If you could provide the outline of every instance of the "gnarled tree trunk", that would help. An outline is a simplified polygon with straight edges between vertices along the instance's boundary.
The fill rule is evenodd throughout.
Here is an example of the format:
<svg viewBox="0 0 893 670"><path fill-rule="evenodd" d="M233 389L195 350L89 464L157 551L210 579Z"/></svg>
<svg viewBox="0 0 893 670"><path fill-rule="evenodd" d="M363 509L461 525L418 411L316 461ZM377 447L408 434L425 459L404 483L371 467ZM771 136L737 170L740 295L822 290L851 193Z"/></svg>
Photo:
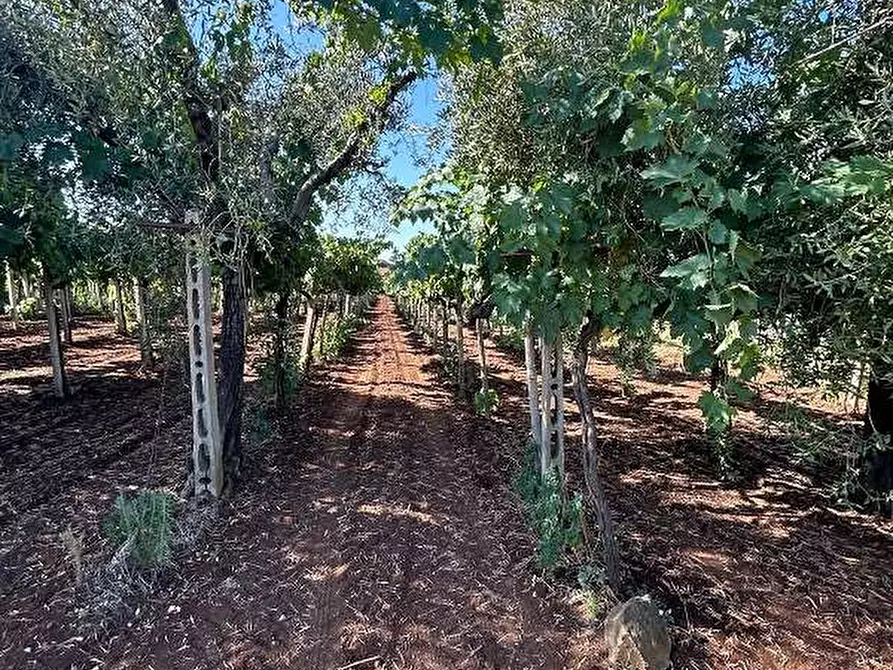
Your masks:
<svg viewBox="0 0 893 670"><path fill-rule="evenodd" d="M151 338L148 322L147 297L148 288L146 279L142 277L134 277L133 282L134 298L137 323L139 330L139 344L140 348L141 362L146 366L152 365L153 361L153 354Z"/></svg>
<svg viewBox="0 0 893 670"><path fill-rule="evenodd" d="M241 467L241 423L242 417L246 327L245 320L245 289L241 267L224 266L221 275L223 297L220 354L219 407L220 421L223 444L223 460L225 475L223 495L232 495Z"/></svg>
<svg viewBox="0 0 893 670"><path fill-rule="evenodd" d="M874 366L869 376L864 429L866 438L888 445L886 449L873 444L860 455L859 469L862 488L879 502L880 511L887 515L893 514L893 504L889 497L893 490L893 450L890 446L893 439L893 383L878 366Z"/></svg>
<svg viewBox="0 0 893 670"><path fill-rule="evenodd" d="M584 476L590 502L595 511L597 525L599 530L605 573L609 586L618 598L621 594L621 586L619 556L616 545L611 514L606 494L599 471L599 463L600 451L595 420L588 393L586 373L588 365L589 345L597 331L595 321L589 320L581 329L574 350L574 360L572 370L572 380L575 398L579 409L583 426L582 440Z"/></svg>

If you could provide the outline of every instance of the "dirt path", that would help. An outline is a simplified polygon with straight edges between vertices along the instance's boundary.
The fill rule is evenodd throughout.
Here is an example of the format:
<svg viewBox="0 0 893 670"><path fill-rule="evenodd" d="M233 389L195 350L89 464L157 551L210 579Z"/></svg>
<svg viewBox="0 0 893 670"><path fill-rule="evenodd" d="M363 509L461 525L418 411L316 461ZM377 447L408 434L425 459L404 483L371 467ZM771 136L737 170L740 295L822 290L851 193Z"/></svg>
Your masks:
<svg viewBox="0 0 893 670"><path fill-rule="evenodd" d="M493 350L489 356L501 406L494 417L481 420L438 379L439 362L399 321L389 300L382 299L351 350L339 362L317 370L276 432L251 447L242 491L210 526L196 551L182 554L145 595L130 595L119 616L100 627L79 625L75 612L86 605L58 536L67 526L86 533L87 563L108 549L97 530L116 492L141 487L177 488L189 435L186 386L173 378L165 385L138 370L136 342L116 336L106 321L86 322L70 359L77 396L63 405L46 396L45 348L40 331L0 335L0 668L339 670L474 668L604 669L600 630L585 622L582 609L568 605L571 583L550 587L535 575L535 547L509 489L511 465L526 435L523 365L512 354ZM638 396L623 397L614 366L597 361L590 382L604 439L605 473L627 572L638 590L647 590L671 612L677 667L695 670L727 668L887 670L893 657L889 633L892 527L888 520L832 509L759 426L761 406L741 413L742 462L751 476L732 489L716 479L703 448L695 402L703 383L664 365L655 379L637 379ZM579 471L576 414L569 403L569 473ZM263 424L251 402L245 421Z"/></svg>
<svg viewBox="0 0 893 670"><path fill-rule="evenodd" d="M136 599L122 620L104 630L76 628L71 615L79 595L66 587L62 596L38 592L39 606L15 612L25 623L0 638L0 667L189 668L334 670L355 663L358 669L581 668L574 661L592 638L578 616L539 580L531 563L535 550L509 489L505 464L494 456L488 424L463 410L429 371L438 367L400 323L391 302L383 298L373 311L372 320L343 360L320 371L301 393L297 408L263 450L252 453L243 491L202 543L202 549L178 560L145 600ZM67 571L63 554L57 550L50 565L39 569L64 584Z"/></svg>

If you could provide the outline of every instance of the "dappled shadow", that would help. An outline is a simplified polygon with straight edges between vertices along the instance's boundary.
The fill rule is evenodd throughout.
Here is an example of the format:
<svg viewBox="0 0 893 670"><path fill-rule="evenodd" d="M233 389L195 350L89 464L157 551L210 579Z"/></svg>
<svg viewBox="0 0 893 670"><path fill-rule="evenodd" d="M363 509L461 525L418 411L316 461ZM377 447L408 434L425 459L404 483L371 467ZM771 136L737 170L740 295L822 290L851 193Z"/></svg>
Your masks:
<svg viewBox="0 0 893 670"><path fill-rule="evenodd" d="M696 400L705 380L674 372L636 379L637 395L623 396L616 369L597 359L589 384L603 453L602 469L612 507L630 592L648 592L670 610L675 628L675 666L689 668L725 667L748 660L756 667L779 667L778 659L797 657L804 668L853 667L865 657L882 666L893 662L893 647L883 631L893 612L889 586L893 583L893 567L884 557L893 552L893 526L870 516L832 510L824 496L789 460L781 444L750 420L741 422L734 432L739 476L731 481L720 480L709 440L705 439ZM508 395L499 412L511 412L511 422L526 423L523 367L511 368L511 357L494 350L494 360L506 365L508 379L498 387ZM571 489L582 489L577 411L568 401L567 476ZM768 409L766 403L754 407L761 412Z"/></svg>

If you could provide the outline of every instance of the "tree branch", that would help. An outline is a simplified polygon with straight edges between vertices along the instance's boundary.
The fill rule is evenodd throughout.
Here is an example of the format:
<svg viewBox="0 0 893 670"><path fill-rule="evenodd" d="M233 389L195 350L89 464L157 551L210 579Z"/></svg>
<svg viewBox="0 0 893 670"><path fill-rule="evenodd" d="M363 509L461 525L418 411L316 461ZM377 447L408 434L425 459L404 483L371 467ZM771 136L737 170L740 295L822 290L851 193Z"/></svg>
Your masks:
<svg viewBox="0 0 893 670"><path fill-rule="evenodd" d="M293 203L289 217L289 223L294 226L303 222L309 211L313 196L319 189L332 181L344 172L359 152L363 140L368 132L377 128L386 118L397 96L418 77L415 72L406 72L391 83L383 101L373 109L369 116L360 123L342 151L326 165L309 176L302 185Z"/></svg>
<svg viewBox="0 0 893 670"><path fill-rule="evenodd" d="M797 67L817 59L833 51L867 35L879 27L883 27L893 21L893 12L889 12L873 23L862 28L853 34L835 42L826 47L808 55L793 63L793 67Z"/></svg>
<svg viewBox="0 0 893 670"><path fill-rule="evenodd" d="M162 5L180 34L180 40L185 50L185 55L171 54L176 60L178 65L177 75L183 88L183 100L190 123L197 140L200 168L210 182L216 184L219 179L219 150L217 134L209 112L208 106L201 94L198 75L199 61L197 50L179 7L178 0L162 0Z"/></svg>
<svg viewBox="0 0 893 670"><path fill-rule="evenodd" d="M274 135L263 141L261 148L259 159L259 172L261 192L264 200L265 205L268 209L272 209L276 204L278 198L275 190L272 172L272 161L279 148L279 140L278 136Z"/></svg>

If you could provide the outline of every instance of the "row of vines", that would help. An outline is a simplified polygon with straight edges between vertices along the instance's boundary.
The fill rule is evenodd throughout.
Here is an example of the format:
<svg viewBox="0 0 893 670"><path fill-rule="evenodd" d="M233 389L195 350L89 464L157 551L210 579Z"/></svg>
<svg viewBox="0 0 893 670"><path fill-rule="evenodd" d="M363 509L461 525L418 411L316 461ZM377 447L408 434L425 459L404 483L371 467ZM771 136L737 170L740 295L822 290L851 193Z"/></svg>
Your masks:
<svg viewBox="0 0 893 670"><path fill-rule="evenodd" d="M524 342L531 437L541 478L565 487L565 388L567 380L581 418L584 493L597 524L606 579L616 593L623 589L609 500L599 471L604 446L585 378L591 350L609 339L632 361L643 361L661 334L683 345L686 371L705 375L699 405L717 469L732 479L736 460L735 418L738 406L753 400L753 381L769 365L782 372L791 383L867 399L852 496L889 510L893 490L891 300L893 257L893 146L890 142L893 13L881 3L844 4L753 2L672 2L664 3L561 3L511 2L499 34L505 52L501 61L468 65L451 80L450 121L453 144L449 162L416 185L395 214L398 219L426 222L434 231L415 236L396 263L392 289L413 319L433 334L464 385L464 329L498 321ZM477 406L492 406L483 359Z"/></svg>

